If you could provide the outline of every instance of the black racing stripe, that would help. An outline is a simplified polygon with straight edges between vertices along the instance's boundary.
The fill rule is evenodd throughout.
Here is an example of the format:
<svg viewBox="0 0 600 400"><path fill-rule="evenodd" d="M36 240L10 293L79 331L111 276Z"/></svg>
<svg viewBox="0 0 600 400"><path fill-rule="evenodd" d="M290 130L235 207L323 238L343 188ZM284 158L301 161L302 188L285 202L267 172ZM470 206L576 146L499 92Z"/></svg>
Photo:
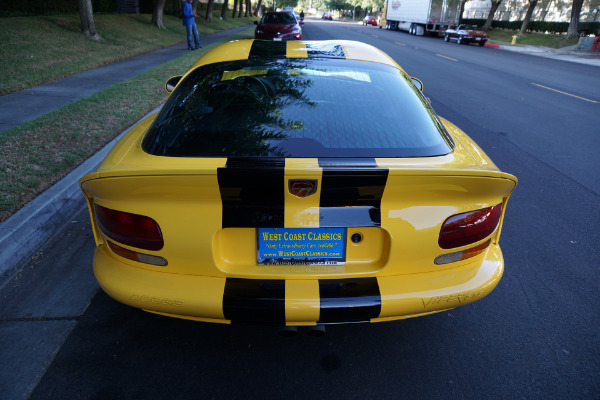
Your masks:
<svg viewBox="0 0 600 400"><path fill-rule="evenodd" d="M285 58L287 51L287 45L285 41L277 41L259 40L255 40L252 44L249 54L249 59L258 58L263 58L267 57L272 58Z"/></svg>
<svg viewBox="0 0 600 400"><path fill-rule="evenodd" d="M381 201L387 180L389 170L384 168L378 168L374 159L363 158L355 159L319 159L319 166L323 168L321 184L320 211L320 227L381 226Z"/></svg>
<svg viewBox="0 0 600 400"><path fill-rule="evenodd" d="M319 280L320 306L320 314L319 323L325 323L366 322L373 318L379 317L381 310L381 296L377 280L378 279L374 278L360 278L337 280Z"/></svg>
<svg viewBox="0 0 600 400"><path fill-rule="evenodd" d="M259 227L272 228L284 226L285 160L277 158L270 159L252 158L229 158L225 168L217 168L217 174L223 208L222 223L222 228L235 227Z"/></svg>
<svg viewBox="0 0 600 400"><path fill-rule="evenodd" d="M307 54L308 58L334 58L345 59L346 57L342 46L338 44L332 43L320 43L316 44L306 44Z"/></svg>
<svg viewBox="0 0 600 400"><path fill-rule="evenodd" d="M223 298L223 311L225 319L231 320L232 322L253 323L285 323L285 280L263 280L232 278L227 278L226 280Z"/></svg>

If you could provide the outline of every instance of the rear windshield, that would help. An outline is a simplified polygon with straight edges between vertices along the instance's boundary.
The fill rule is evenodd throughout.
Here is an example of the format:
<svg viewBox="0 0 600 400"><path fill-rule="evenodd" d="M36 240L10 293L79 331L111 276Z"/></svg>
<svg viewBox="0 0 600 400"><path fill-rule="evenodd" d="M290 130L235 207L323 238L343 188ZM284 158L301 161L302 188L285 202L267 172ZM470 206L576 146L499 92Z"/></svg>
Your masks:
<svg viewBox="0 0 600 400"><path fill-rule="evenodd" d="M450 141L437 117L427 102L408 78L395 68L376 63L333 59L250 59L241 61L213 64L197 68L178 85L150 128L143 142L143 150L153 155L181 157L418 157L443 155L451 152Z"/></svg>
<svg viewBox="0 0 600 400"><path fill-rule="evenodd" d="M263 16L260 22L262 24L296 24L296 20L295 17L288 13L268 13Z"/></svg>

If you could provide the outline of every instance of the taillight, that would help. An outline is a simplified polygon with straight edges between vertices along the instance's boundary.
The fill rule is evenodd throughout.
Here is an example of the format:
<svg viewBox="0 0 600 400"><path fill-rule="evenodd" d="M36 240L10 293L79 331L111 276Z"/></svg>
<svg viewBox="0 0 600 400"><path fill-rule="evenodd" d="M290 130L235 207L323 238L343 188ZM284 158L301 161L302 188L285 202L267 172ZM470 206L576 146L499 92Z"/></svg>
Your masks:
<svg viewBox="0 0 600 400"><path fill-rule="evenodd" d="M489 246L491 242L491 239L488 239L487 241L475 247L465 250L447 254L440 255L433 261L437 265L442 265L464 260L474 257L484 252Z"/></svg>
<svg viewBox="0 0 600 400"><path fill-rule="evenodd" d="M107 241L110 248L114 253L122 257L135 261L156 266L160 266L162 267L167 266L168 262L165 258L158 256L141 253L127 249L117 245L111 241Z"/></svg>
<svg viewBox="0 0 600 400"><path fill-rule="evenodd" d="M443 224L440 233L438 243L441 248L446 249L454 248L472 244L485 238L494 232L499 222L501 215L501 204L491 207L451 216Z"/></svg>
<svg viewBox="0 0 600 400"><path fill-rule="evenodd" d="M151 218L141 215L118 211L106 208L95 204L94 208L99 227L107 236L117 242L133 247L149 250L159 250L163 248L164 242L160 228L156 222Z"/></svg>

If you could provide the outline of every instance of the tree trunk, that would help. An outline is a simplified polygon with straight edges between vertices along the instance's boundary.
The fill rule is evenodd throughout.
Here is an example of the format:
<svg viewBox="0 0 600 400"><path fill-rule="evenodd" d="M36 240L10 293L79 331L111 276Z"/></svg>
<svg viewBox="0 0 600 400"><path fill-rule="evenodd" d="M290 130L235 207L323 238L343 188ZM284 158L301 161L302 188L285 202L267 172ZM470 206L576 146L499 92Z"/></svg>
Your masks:
<svg viewBox="0 0 600 400"><path fill-rule="evenodd" d="M518 34L520 37L524 36L526 32L532 15L535 7L536 7L538 0L529 0L529 5L522 25L520 30Z"/></svg>
<svg viewBox="0 0 600 400"><path fill-rule="evenodd" d="M214 0L208 0L206 15L206 20L208 21L212 21L212 17L213 17L212 13L214 4Z"/></svg>
<svg viewBox="0 0 600 400"><path fill-rule="evenodd" d="M566 39L574 39L579 36L578 31L578 24L582 7L583 0L573 0L572 10L571 14L571 18L568 30Z"/></svg>
<svg viewBox="0 0 600 400"><path fill-rule="evenodd" d="M246 4L244 16L246 19L249 15L250 10L251 12L251 0L246 0Z"/></svg>
<svg viewBox="0 0 600 400"><path fill-rule="evenodd" d="M226 20L227 18L228 4L228 0L224 0L221 12L221 19Z"/></svg>
<svg viewBox="0 0 600 400"><path fill-rule="evenodd" d="M166 29L163 23L163 13L164 7L166 0L156 0L156 3L154 8L152 17L151 22L151 24L161 29Z"/></svg>
<svg viewBox="0 0 600 400"><path fill-rule="evenodd" d="M241 18L242 16L243 8L243 4L244 6L243 0L239 0L238 5L239 7L238 18Z"/></svg>
<svg viewBox="0 0 600 400"><path fill-rule="evenodd" d="M236 18L237 11L238 5L241 0L234 0L234 4L232 14L232 18Z"/></svg>
<svg viewBox="0 0 600 400"><path fill-rule="evenodd" d="M488 15L487 19L482 29L484 31L488 31L491 27L493 21L494 15L496 11L500 5L502 1L503 0L492 0L490 11Z"/></svg>
<svg viewBox="0 0 600 400"><path fill-rule="evenodd" d="M85 35L95 40L100 40L102 39L96 30L93 16L93 12L91 0L78 0L79 4L79 8L80 16L82 31Z"/></svg>
<svg viewBox="0 0 600 400"><path fill-rule="evenodd" d="M262 4L262 0L258 0L258 2L254 11L253 15L256 17L257 17L260 11Z"/></svg>
<svg viewBox="0 0 600 400"><path fill-rule="evenodd" d="M468 0L461 0L460 3L460 9L458 21L458 24L460 24L462 23L464 11L465 5Z"/></svg>

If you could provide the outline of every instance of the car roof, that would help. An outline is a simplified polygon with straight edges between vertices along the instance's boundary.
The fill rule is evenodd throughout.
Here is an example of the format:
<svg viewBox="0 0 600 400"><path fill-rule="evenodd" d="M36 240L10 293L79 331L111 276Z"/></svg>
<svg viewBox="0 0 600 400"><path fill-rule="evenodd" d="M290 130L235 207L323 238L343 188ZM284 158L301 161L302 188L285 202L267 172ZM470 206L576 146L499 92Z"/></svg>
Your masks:
<svg viewBox="0 0 600 400"><path fill-rule="evenodd" d="M310 41L282 41L282 42L263 40L246 39L228 42L204 54L191 66L190 71L207 64L255 58L333 58L373 62L388 65L399 69L404 72L400 66L386 54L373 46L361 42L344 40Z"/></svg>

